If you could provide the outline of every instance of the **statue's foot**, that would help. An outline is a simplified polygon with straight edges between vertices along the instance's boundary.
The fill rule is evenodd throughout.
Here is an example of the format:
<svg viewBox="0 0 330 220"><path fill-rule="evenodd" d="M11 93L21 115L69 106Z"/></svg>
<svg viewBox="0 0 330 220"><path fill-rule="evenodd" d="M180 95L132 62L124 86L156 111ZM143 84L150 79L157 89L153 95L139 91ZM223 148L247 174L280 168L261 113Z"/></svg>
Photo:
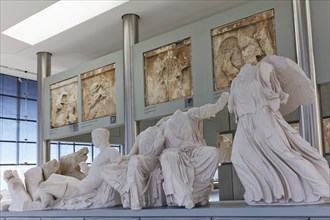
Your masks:
<svg viewBox="0 0 330 220"><path fill-rule="evenodd" d="M173 196L171 193L170 195L166 195L166 202L167 206L179 206L174 202L173 198Z"/></svg>
<svg viewBox="0 0 330 220"><path fill-rule="evenodd" d="M47 208L51 206L54 200L53 196L47 192L42 189L39 189L39 195L41 202L41 204L43 208Z"/></svg>
<svg viewBox="0 0 330 220"><path fill-rule="evenodd" d="M200 202L195 205L201 206L205 206L209 204L209 201L208 200L204 200Z"/></svg>
<svg viewBox="0 0 330 220"><path fill-rule="evenodd" d="M284 201L270 202L266 202L262 200L263 201L245 201L248 205L255 206L262 206L266 205L269 206L269 205L273 206L284 205L289 206L306 205L323 204L330 203L330 198L326 197L323 197L318 200L314 201L306 201L296 202L291 200L289 201Z"/></svg>
<svg viewBox="0 0 330 220"><path fill-rule="evenodd" d="M131 210L141 210L142 208L142 206L140 205L135 204L135 205L132 204L131 206Z"/></svg>
<svg viewBox="0 0 330 220"><path fill-rule="evenodd" d="M186 197L185 202L185 208L190 209L194 207L195 207L195 205L191 197L189 196L190 197Z"/></svg>
<svg viewBox="0 0 330 220"><path fill-rule="evenodd" d="M126 192L121 196L122 202L123 209L124 208L129 208L130 206L130 196L128 192Z"/></svg>

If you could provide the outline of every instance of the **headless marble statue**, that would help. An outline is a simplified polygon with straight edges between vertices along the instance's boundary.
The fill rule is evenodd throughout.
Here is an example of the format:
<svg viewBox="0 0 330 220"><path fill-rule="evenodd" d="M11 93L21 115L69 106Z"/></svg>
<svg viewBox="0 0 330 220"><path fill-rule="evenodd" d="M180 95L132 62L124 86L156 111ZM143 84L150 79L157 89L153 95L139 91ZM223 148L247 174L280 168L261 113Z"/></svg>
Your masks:
<svg viewBox="0 0 330 220"><path fill-rule="evenodd" d="M330 179L329 168L326 160L283 119L283 115L295 109L299 105L313 103L313 93L309 80L297 64L286 58L275 56L268 56L256 64L247 64L241 68L240 73L232 82L230 98L228 104L229 111L235 113L238 125L233 144L232 161L245 190L244 198L247 203L252 205L273 204L302 204L319 202L325 197L329 197L330 193L329 183Z"/></svg>
<svg viewBox="0 0 330 220"><path fill-rule="evenodd" d="M216 103L193 108L185 112L178 110L171 116L161 119L157 124L162 131L165 138L165 149L161 154L160 159L164 180L164 190L167 197L167 204L170 206L176 205L188 208L192 208L196 205L204 205L208 204L212 186L212 180L219 163L219 150L215 147L206 146L203 136L203 129L202 131L203 120L213 116L224 108L227 102L230 93L224 92Z"/></svg>
<svg viewBox="0 0 330 220"><path fill-rule="evenodd" d="M161 180L154 180L151 175L159 166L159 156L163 150L164 137L160 132L159 128L154 126L155 127L150 127L143 131L138 135L134 144L130 152L127 156L123 156L119 163L111 164L105 167L102 171L102 175L105 180L121 194L122 198L123 207L129 207L133 210L138 210L147 207L152 207L156 206L155 201L156 200L160 199L160 195L154 195L158 191L156 182ZM150 199L149 193L152 195Z"/></svg>
<svg viewBox="0 0 330 220"><path fill-rule="evenodd" d="M92 141L95 147L99 148L100 152L94 160L89 170L87 175L84 179L80 180L73 177L56 174L52 174L47 180L41 183L39 188L40 192L40 197L43 207L49 207L64 209L95 208L101 208L114 206L120 204L113 189L106 186L107 185L102 178L100 171L104 166L117 161L120 156L119 152L110 146L109 141L109 137L110 133L107 129L99 128L92 131ZM55 202L49 199L49 194L54 196L61 202ZM106 189L109 192L105 192Z"/></svg>

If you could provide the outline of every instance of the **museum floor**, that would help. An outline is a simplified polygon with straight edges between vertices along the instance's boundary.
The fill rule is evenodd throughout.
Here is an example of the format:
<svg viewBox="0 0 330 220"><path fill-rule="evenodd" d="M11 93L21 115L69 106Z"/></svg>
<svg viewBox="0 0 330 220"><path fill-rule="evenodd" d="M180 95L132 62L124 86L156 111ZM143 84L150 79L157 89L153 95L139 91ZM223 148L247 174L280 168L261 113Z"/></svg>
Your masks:
<svg viewBox="0 0 330 220"><path fill-rule="evenodd" d="M18 212L2 212L0 220L48 220L57 219L66 220L70 219L79 220L99 220L103 219L110 220L129 220L149 220L153 219L160 220L211 220L249 220L256 219L260 220L265 219L280 220L325 220L330 219L330 206L328 204L293 206L248 206L242 201L223 201L219 202L211 202L207 207L198 207L191 209L168 207L143 209L139 211L134 211L117 207L105 209L78 210L68 211L59 210Z"/></svg>

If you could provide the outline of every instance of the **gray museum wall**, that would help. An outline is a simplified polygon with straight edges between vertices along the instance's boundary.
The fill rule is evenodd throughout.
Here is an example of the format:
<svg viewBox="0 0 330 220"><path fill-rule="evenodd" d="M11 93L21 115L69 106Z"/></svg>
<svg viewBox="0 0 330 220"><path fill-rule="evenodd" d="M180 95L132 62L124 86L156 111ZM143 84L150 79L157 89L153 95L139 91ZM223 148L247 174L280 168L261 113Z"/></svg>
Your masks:
<svg viewBox="0 0 330 220"><path fill-rule="evenodd" d="M313 38L313 46L315 62L315 66L317 83L319 84L330 83L330 64L329 60L330 56L330 27L329 23L330 19L330 1L318 0L310 0L311 12L311 18Z"/></svg>
<svg viewBox="0 0 330 220"><path fill-rule="evenodd" d="M144 72L143 53L162 46L190 37L191 39L193 87L193 102L194 106L200 106L207 103L215 102L223 91L214 91L213 86L213 64L211 36L211 30L218 27L267 10L274 8L275 12L277 51L278 55L285 56L295 60L294 28L293 24L292 5L291 1L255 1L196 22L139 43L134 46L134 74L135 114L136 120L140 120L167 115L172 113L178 109L185 110L185 101L181 99L146 107L144 104ZM229 124L222 129L229 130Z"/></svg>
<svg viewBox="0 0 330 220"><path fill-rule="evenodd" d="M294 27L292 1L252 1L226 11L138 43L133 47L134 75L133 73L135 118L139 123L139 127L141 131L155 124L161 117L171 114L178 109L187 110L184 98L151 106L145 107L144 86L144 64L143 53L190 37L191 39L193 87L193 106L200 106L207 103L212 103L216 101L223 91L230 90L214 91L213 86L213 67L211 30L218 27L270 9L274 9L275 15L275 22L277 54L296 60ZM88 133L96 127L106 127L114 130L114 138L110 138L112 143L124 144L123 113L123 79L122 50L89 62L83 65L47 78L45 82L45 109L44 114L50 116L50 102L49 85L107 64L116 63L117 111L117 120L116 124L110 124L109 117L102 118L81 123L81 101L78 102L79 123L75 127L71 125L55 129L50 129L49 117L45 122L45 130L46 138L52 140L60 138L73 141L88 140L83 134ZM320 86L320 92L323 116L330 116L329 95L330 91L329 58L329 1L316 0L311 2L311 12L313 29L314 51L317 81ZM236 129L234 114L229 114L226 108L214 117L204 121L204 135L208 146L216 146L216 138L219 133L233 133ZM299 121L298 109L285 117L288 122ZM78 89L78 97L81 97L81 89Z"/></svg>
<svg viewBox="0 0 330 220"><path fill-rule="evenodd" d="M213 66L211 30L218 27L273 8L275 12L276 38L277 54L283 56L296 60L293 15L292 5L291 1L254 1L196 22L191 24L136 44L134 48L134 70L135 114L137 120L140 120L140 126L141 130L158 122L153 118L159 118L171 114L177 109L186 110L183 99L146 107L144 105L144 84L143 53L150 50L190 37L192 44L192 63L193 85L193 102L194 106L200 106L207 103L212 103L216 101L223 91L229 91L229 89L218 91L214 91L213 86ZM236 128L235 118L233 114L229 114L227 108L216 115L216 117L204 120L204 135L207 145L216 146L216 141L218 133L226 133L233 132ZM291 118L298 121L298 115L296 111Z"/></svg>

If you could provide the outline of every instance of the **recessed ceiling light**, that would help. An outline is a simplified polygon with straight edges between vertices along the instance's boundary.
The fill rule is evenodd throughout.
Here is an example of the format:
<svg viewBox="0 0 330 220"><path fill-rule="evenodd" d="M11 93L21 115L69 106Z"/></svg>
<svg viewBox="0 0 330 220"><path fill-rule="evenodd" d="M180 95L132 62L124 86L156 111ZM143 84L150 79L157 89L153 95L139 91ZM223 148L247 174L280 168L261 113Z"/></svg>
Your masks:
<svg viewBox="0 0 330 220"><path fill-rule="evenodd" d="M129 0L117 1L112 1L106 0L102 1L94 0L77 1L79 0L70 1L62 0L64 1L59 1L50 6L2 32L3 34L32 45L36 44L60 33L75 26L96 16L114 8L128 1Z"/></svg>

